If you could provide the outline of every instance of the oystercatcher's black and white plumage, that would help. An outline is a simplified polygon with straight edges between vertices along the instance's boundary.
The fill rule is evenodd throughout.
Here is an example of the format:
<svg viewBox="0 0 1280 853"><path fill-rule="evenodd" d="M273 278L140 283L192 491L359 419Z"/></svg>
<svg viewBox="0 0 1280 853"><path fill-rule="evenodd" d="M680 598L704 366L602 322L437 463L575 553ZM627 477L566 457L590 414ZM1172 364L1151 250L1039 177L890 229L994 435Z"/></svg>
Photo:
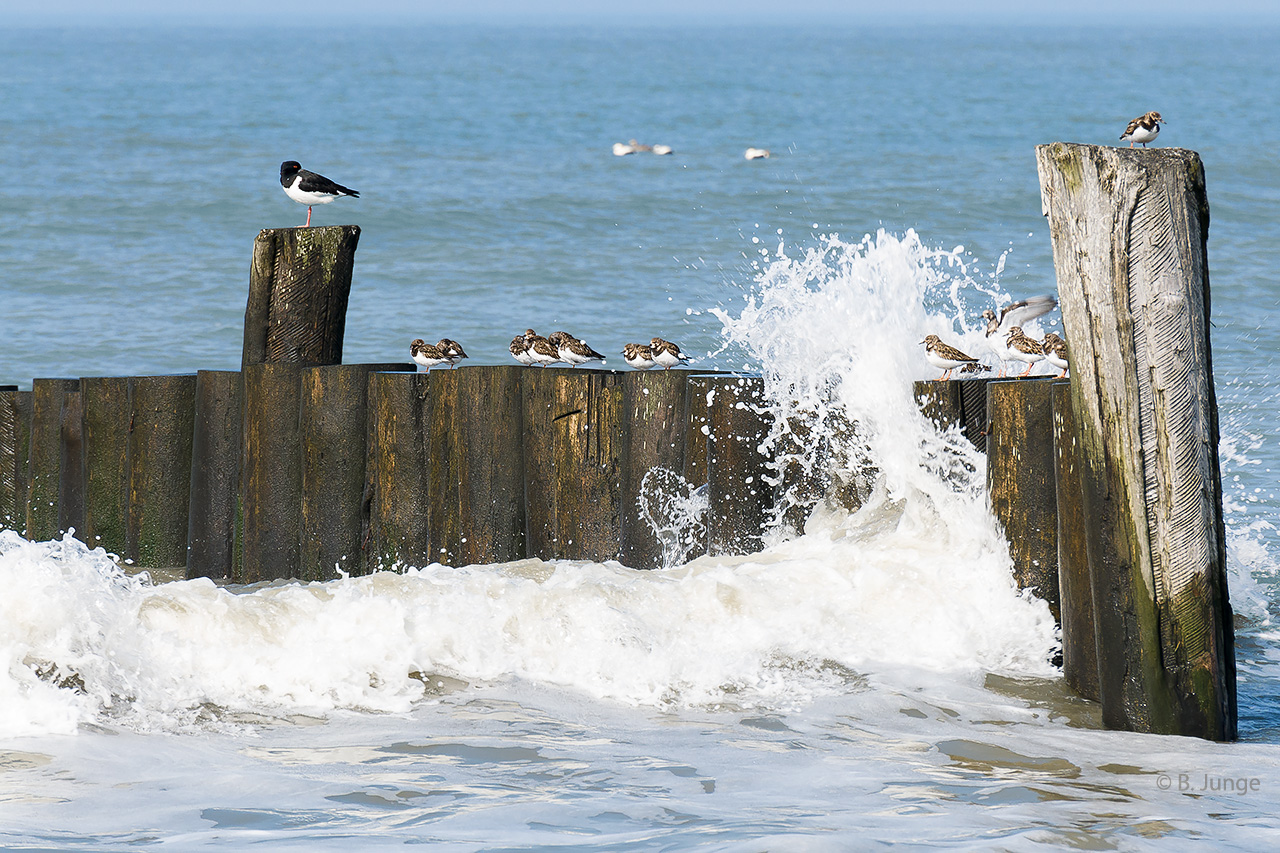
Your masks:
<svg viewBox="0 0 1280 853"><path fill-rule="evenodd" d="M321 175L302 169L298 161L286 161L281 164L280 181L286 195L295 202L308 205L308 211L306 227L309 227L313 205L330 203L336 198L344 196L359 198L358 192L335 182Z"/></svg>

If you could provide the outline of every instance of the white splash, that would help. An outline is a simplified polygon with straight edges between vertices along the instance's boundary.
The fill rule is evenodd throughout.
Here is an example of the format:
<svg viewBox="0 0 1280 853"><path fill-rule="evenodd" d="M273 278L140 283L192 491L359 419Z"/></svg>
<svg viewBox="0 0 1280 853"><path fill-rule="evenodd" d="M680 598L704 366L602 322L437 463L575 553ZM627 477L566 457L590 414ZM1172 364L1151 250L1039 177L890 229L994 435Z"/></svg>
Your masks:
<svg viewBox="0 0 1280 853"><path fill-rule="evenodd" d="M931 670L974 682L990 671L1052 676L1046 659L1055 641L1054 622L1043 604L1019 593L1012 582L1007 547L984 503L981 459L956 433L941 434L917 412L909 381L924 367L917 341L947 318L926 311L926 295L953 287L951 253L928 251L912 233L900 239L882 234L852 245L833 239L793 260L780 255L763 271L740 317L721 312L728 338L766 366L769 405L822 440L796 443L795 458L833 481L857 477L861 508L852 513L835 502L820 502L801 535L744 558L703 557L672 569L640 573L612 563L522 561L503 565L451 568L438 565L324 583L275 585L236 593L201 580L156 585L124 575L104 553L73 542L29 543L8 532L0 535L0 735L56 731L102 722L143 730L234 725L342 709L400 712L432 696L428 684L517 680L566 687L590 696L634 705L796 708L823 694L863 689L875 679ZM677 547L697 509L691 503L671 529Z"/></svg>

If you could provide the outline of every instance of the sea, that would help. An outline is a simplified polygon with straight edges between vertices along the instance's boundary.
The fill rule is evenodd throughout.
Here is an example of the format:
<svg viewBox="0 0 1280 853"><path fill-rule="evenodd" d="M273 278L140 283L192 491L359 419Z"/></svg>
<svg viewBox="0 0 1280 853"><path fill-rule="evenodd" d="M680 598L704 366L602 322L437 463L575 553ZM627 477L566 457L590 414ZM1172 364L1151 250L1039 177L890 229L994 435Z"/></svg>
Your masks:
<svg viewBox="0 0 1280 853"><path fill-rule="evenodd" d="M660 571L576 560L448 567L433 563L324 583L223 587L164 571L138 572L71 536L41 543L0 531L0 848L16 850L374 850L420 844L447 851L610 850L837 851L887 848L969 850L1273 850L1280 835L1280 598L1279 471L1280 231L1280 29L1273 25L859 25L845 20L742 25L312 24L294 19L246 26L0 26L0 382L29 388L32 378L182 373L239 366L251 247L260 229L303 225L307 212L280 191L278 165L290 158L361 193L314 209L313 224L361 226L343 355L347 362L406 360L412 338L460 340L474 364L508 364L507 343L526 328L572 330L621 368L621 344L661 336L679 343L697 366L762 372L773 409L852 421L878 476L862 510L822 503L799 529L770 526L759 554L674 560ZM1033 146L1061 141L1115 145L1128 120L1152 109L1168 120L1154 146L1197 150L1207 173L1213 352L1239 685L1239 743L1103 730L1097 705L1072 696L1052 660L1060 638L1046 606L1015 589L1006 539L985 505L982 458L921 418L911 398L911 380L935 378L918 341L931 332L983 356L980 311L1057 290ZM672 155L613 155L616 141L672 146ZM1035 331L1062 330L1057 311L1037 320Z"/></svg>

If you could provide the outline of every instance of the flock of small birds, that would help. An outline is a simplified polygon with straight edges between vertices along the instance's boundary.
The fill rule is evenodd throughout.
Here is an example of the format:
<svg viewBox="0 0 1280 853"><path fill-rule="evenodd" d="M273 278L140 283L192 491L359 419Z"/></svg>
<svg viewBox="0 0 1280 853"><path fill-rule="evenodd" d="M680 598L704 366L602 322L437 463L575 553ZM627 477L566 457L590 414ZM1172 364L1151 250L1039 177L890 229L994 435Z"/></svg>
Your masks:
<svg viewBox="0 0 1280 853"><path fill-rule="evenodd" d="M1038 362L1045 361L1061 371L1059 378L1065 377L1068 369L1068 355L1066 341L1054 333L1048 333L1040 342L1025 334L1021 324L1044 314L1056 307L1058 301L1050 296L1039 296L1013 303L1002 310L999 315L989 308L982 315L987 322L985 332L988 344L1000 367L1000 377L1006 376L1005 365L1007 361L1021 361L1027 365L1020 377L1027 376ZM930 334L921 342L926 348L926 360L943 371L937 382L949 379L953 370L959 368L962 373L981 373L992 369L979 360L944 342L936 335Z"/></svg>
<svg viewBox="0 0 1280 853"><path fill-rule="evenodd" d="M520 363L527 366L536 365L545 367L559 362L575 367L594 361L604 364L607 356L596 351L582 340L564 331L557 331L545 337L539 335L532 329L527 329L524 334L514 337L509 348L511 355ZM626 365L638 370L647 370L657 366L667 369L690 362L677 344L654 336L648 344L626 343L622 352ZM428 369L446 362L452 369L459 360L469 357L459 343L446 337L433 346L422 339L416 339L410 343L410 356L418 364Z"/></svg>

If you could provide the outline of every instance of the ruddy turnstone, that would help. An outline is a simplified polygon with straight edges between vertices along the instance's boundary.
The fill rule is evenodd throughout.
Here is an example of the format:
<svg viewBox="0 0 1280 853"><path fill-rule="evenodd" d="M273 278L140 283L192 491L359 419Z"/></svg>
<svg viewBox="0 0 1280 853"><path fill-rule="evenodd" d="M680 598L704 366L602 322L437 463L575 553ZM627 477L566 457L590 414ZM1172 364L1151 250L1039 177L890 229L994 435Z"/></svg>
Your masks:
<svg viewBox="0 0 1280 853"><path fill-rule="evenodd" d="M1041 345L1045 356L1045 360L1055 367L1062 371L1057 378L1062 378L1066 376L1069 365L1067 343L1055 333L1046 334Z"/></svg>
<svg viewBox="0 0 1280 853"><path fill-rule="evenodd" d="M1147 143L1155 140L1160 131L1160 124L1165 122L1159 112L1152 111L1130 121L1120 139L1122 141L1129 140L1131 149L1135 143L1139 143L1145 148Z"/></svg>
<svg viewBox="0 0 1280 853"><path fill-rule="evenodd" d="M981 373L988 372L992 369L988 365L978 362L974 362L966 364L960 368L960 373L964 374L969 373Z"/></svg>
<svg viewBox="0 0 1280 853"><path fill-rule="evenodd" d="M744 154L744 158L748 160L763 159L767 159L771 156L771 152L767 149L748 147Z"/></svg>
<svg viewBox="0 0 1280 853"><path fill-rule="evenodd" d="M979 364L978 360L945 343L936 335L931 334L919 343L926 346L926 358L930 364L944 371L937 381L942 381L950 378L951 371L958 367Z"/></svg>
<svg viewBox="0 0 1280 853"><path fill-rule="evenodd" d="M312 206L316 204L326 204L341 196L360 197L358 192L337 183L321 175L302 169L298 162L290 160L282 163L280 170L280 181L286 195L295 202L308 205L306 228L310 225Z"/></svg>
<svg viewBox="0 0 1280 853"><path fill-rule="evenodd" d="M537 336L533 329L527 329L525 333L512 339L510 346L510 351L513 357L520 363L526 366L532 364L533 359L530 347L530 338Z"/></svg>
<svg viewBox="0 0 1280 853"><path fill-rule="evenodd" d="M559 359L575 367L593 360L597 360L603 364L606 357L593 349L583 341L575 337L567 335L556 343Z"/></svg>
<svg viewBox="0 0 1280 853"><path fill-rule="evenodd" d="M1040 343L1024 334L1021 326L1014 326L1008 331L1007 342L1010 358L1025 362L1028 367L1018 376L1023 377L1028 376L1036 363L1044 359L1045 355Z"/></svg>
<svg viewBox="0 0 1280 853"><path fill-rule="evenodd" d="M440 340L436 345L446 356L451 368L460 360L468 357L460 344L453 340L445 338Z"/></svg>
<svg viewBox="0 0 1280 853"><path fill-rule="evenodd" d="M427 344L423 339L416 339L411 342L410 351L412 359L418 364L428 369L436 365L450 362L450 355L446 350L438 345Z"/></svg>
<svg viewBox="0 0 1280 853"><path fill-rule="evenodd" d="M549 341L549 339L535 334L527 335L528 351L531 363L546 366L561 361L558 348Z"/></svg>
<svg viewBox="0 0 1280 853"><path fill-rule="evenodd" d="M668 370L682 363L688 363L689 358L682 353L679 346L672 342L667 341L659 337L653 337L650 342L650 348L654 362Z"/></svg>
<svg viewBox="0 0 1280 853"><path fill-rule="evenodd" d="M1056 307L1057 303L1055 297L1043 295L1012 303L1002 309L998 317L991 309L984 310L982 316L987 322L985 333L988 344L999 363L999 376L1003 378L1006 374L1005 362L1012 358L1007 348L1007 337L1010 329L1046 313Z"/></svg>
<svg viewBox="0 0 1280 853"><path fill-rule="evenodd" d="M656 365L650 346L645 344L626 343L622 352L626 365L638 370L648 370Z"/></svg>

